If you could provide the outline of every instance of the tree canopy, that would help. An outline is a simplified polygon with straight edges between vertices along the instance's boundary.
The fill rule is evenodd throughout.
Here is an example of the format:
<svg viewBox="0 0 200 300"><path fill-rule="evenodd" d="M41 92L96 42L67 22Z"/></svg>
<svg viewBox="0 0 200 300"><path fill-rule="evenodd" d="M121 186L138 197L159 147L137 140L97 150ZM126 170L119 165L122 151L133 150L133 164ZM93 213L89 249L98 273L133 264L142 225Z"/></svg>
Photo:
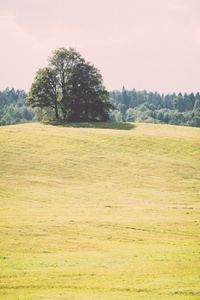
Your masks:
<svg viewBox="0 0 200 300"><path fill-rule="evenodd" d="M175 93L166 95L162 94L144 91L136 91L134 88L132 91L128 91L123 87L122 91L116 91L110 92L110 101L114 104L116 109L110 113L110 120L113 122L134 122L157 123L161 123L165 124L187 126L200 127L200 95L198 92L195 96L194 93L182 95L180 92L177 96Z"/></svg>
<svg viewBox="0 0 200 300"><path fill-rule="evenodd" d="M31 86L30 95L27 99L27 103L31 104L32 107L36 107L42 109L49 109L53 110L55 119L62 118L68 121L105 121L109 119L110 110L114 108L114 106L109 100L109 94L103 84L103 80L99 70L88 62L77 52L72 47L68 50L65 48L59 48L53 52L53 56L49 57L49 66L38 70L34 81Z"/></svg>
<svg viewBox="0 0 200 300"><path fill-rule="evenodd" d="M11 89L7 88L3 91L0 91L0 126L17 124L22 123L33 122L37 120L35 110L31 108L27 105L25 100L28 95L26 94L24 90L16 90L13 88Z"/></svg>

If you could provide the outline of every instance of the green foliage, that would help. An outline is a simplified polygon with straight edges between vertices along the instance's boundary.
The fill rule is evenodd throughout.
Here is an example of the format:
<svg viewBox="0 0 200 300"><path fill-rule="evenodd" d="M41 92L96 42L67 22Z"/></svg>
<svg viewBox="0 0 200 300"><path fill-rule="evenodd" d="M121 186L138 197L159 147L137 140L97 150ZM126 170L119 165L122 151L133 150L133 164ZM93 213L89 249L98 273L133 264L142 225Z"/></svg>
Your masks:
<svg viewBox="0 0 200 300"><path fill-rule="evenodd" d="M74 121L82 121L86 122L91 121L104 121L108 120L109 116L109 111L114 105L108 101L109 95L102 83L103 82L102 77L98 69L88 63L82 62L75 67L69 82L71 86L70 93L71 102L70 105L70 110L68 119Z"/></svg>
<svg viewBox="0 0 200 300"><path fill-rule="evenodd" d="M68 50L63 47L61 47L53 52L53 56L49 58L50 67L57 72L57 79L60 101L60 108L62 112L63 118L65 120L67 119L71 109L71 104L73 101L73 96L71 92L71 78L73 74L74 70L78 64L85 61L78 52L75 51L75 49L71 48Z"/></svg>
<svg viewBox="0 0 200 300"><path fill-rule="evenodd" d="M120 121L154 123L162 123L174 125L190 126L195 127L200 127L200 115L199 111L200 107L200 96L198 92L195 96L192 92L190 95L184 94L184 97L180 92L177 96L175 93L171 95L168 94L164 96L157 93L142 91L138 92L134 89L131 91L125 90L124 86L122 91L116 91L110 92L110 98L112 102L115 106L117 110L110 112L110 121Z"/></svg>
<svg viewBox="0 0 200 300"><path fill-rule="evenodd" d="M32 105L32 107L45 108L50 108L54 109L56 117L57 119L58 117L58 96L57 85L58 83L56 71L51 69L52 68L46 68L42 69L39 69L39 70L36 75L35 80L32 85L31 90L30 97L26 98L27 103Z"/></svg>
<svg viewBox="0 0 200 300"><path fill-rule="evenodd" d="M7 88L3 91L0 91L0 126L17 124L20 123L24 123L36 121L36 112L28 105L27 105L25 100L27 96L27 95L23 90L21 91Z"/></svg>
<svg viewBox="0 0 200 300"><path fill-rule="evenodd" d="M53 52L53 56L49 58L49 68L40 69L37 73L35 80L31 86L30 97L27 98L27 103L46 111L50 108L54 111L54 119L61 119L74 122L87 121L107 121L109 118L109 111L115 107L109 100L109 94L103 85L103 80L99 70L89 63L86 63L85 61L78 52L71 48L68 50L64 48L60 48Z"/></svg>

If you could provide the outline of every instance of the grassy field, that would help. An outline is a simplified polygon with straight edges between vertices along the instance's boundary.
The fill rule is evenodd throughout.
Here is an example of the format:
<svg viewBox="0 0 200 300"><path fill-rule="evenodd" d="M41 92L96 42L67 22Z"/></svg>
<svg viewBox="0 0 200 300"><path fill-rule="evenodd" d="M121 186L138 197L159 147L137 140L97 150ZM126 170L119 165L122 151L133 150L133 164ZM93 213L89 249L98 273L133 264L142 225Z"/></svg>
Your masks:
<svg viewBox="0 0 200 300"><path fill-rule="evenodd" d="M200 299L200 149L200 128L195 128L148 124L97 124L73 124L66 126L62 124L41 124L38 123L0 127L0 281L0 299L68 299L93 300L156 299Z"/></svg>

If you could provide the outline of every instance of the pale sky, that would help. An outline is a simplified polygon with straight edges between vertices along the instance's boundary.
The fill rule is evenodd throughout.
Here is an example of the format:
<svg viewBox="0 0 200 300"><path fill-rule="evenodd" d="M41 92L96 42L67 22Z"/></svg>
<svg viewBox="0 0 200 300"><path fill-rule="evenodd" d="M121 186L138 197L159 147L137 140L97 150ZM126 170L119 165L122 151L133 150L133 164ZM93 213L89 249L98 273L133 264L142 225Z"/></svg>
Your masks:
<svg viewBox="0 0 200 300"><path fill-rule="evenodd" d="M200 0L0 0L0 90L7 88L23 89L28 92L38 69L47 66L47 58L52 55L52 51L60 47L74 48L88 61L95 65L100 71L103 77L105 86L109 92L115 89L121 90L123 86L131 91L134 87L137 91L145 90L162 93L183 93L200 92Z"/></svg>

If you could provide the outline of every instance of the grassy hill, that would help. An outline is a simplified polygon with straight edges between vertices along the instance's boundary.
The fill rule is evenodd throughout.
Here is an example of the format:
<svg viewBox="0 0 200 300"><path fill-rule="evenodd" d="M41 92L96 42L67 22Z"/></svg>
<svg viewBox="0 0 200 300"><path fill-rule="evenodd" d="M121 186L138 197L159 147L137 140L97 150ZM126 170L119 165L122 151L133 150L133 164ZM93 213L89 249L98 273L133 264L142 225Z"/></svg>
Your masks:
<svg viewBox="0 0 200 300"><path fill-rule="evenodd" d="M82 125L72 124L66 127L61 124L41 124L37 123L0 127L0 232L1 236L0 257L1 272L0 277L0 299L79 299L83 300L126 299L198 299L200 292L199 285L200 275L200 218L199 214L200 204L200 128L195 128L148 124L108 124L103 129L103 124Z"/></svg>

